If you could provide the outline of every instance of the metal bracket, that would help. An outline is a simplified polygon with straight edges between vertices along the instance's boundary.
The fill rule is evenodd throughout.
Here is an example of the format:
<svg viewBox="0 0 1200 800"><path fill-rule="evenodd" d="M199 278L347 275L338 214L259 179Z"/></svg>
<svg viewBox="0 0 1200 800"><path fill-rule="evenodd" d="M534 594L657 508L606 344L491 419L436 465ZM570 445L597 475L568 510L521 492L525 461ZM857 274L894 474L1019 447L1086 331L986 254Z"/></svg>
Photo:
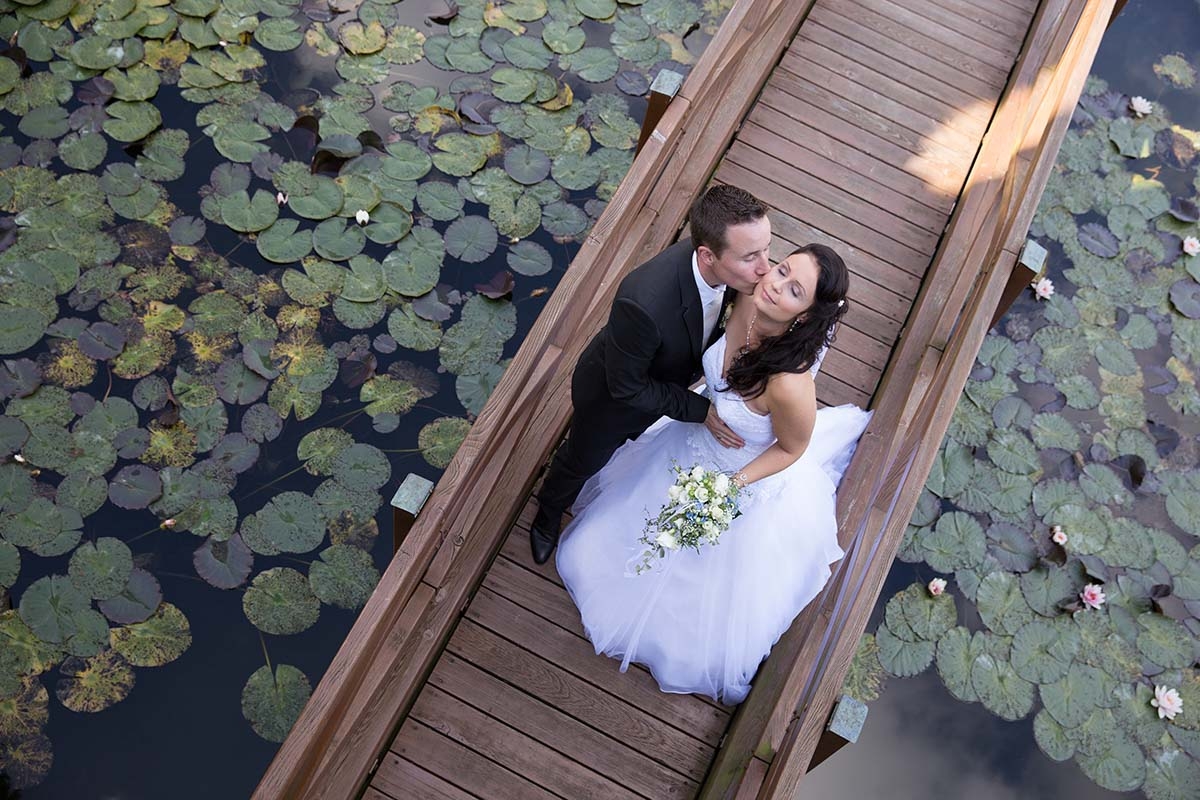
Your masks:
<svg viewBox="0 0 1200 800"><path fill-rule="evenodd" d="M393 510L393 553L397 552L401 544L433 490L435 484L428 479L414 473L409 473L405 478L391 499L390 504Z"/></svg>

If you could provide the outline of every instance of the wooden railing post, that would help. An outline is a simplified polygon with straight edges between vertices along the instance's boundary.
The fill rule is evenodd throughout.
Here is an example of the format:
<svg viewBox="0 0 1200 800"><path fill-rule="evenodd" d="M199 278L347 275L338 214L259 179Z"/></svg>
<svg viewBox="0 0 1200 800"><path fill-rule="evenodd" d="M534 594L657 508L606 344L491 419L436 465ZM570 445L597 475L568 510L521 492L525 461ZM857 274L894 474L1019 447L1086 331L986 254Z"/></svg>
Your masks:
<svg viewBox="0 0 1200 800"><path fill-rule="evenodd" d="M848 695L842 695L835 705L807 768L809 772L847 744L856 742L865 724L868 711L867 705Z"/></svg>
<svg viewBox="0 0 1200 800"><path fill-rule="evenodd" d="M393 555L398 552L405 537L413 525L418 515L434 488L434 482L414 473L408 473L390 501L393 513Z"/></svg>
<svg viewBox="0 0 1200 800"><path fill-rule="evenodd" d="M1018 259L1009 277L988 328L995 327L1003 316L1007 313L1019 295L1037 278L1043 275L1047 251L1035 241L1027 240Z"/></svg>
<svg viewBox="0 0 1200 800"><path fill-rule="evenodd" d="M663 69L657 75L651 85L649 101L635 153L640 153L644 145L662 118L671 102L683 84L683 76L671 70Z"/></svg>

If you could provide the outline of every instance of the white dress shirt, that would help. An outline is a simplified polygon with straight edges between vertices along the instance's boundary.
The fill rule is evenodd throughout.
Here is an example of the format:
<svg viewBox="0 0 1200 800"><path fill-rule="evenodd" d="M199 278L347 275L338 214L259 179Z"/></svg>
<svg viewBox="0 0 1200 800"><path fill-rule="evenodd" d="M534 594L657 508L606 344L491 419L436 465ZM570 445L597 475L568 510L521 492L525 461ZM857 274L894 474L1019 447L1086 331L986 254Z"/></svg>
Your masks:
<svg viewBox="0 0 1200 800"><path fill-rule="evenodd" d="M703 323L701 349L708 343L715 328L721 311L722 302L726 289L725 284L719 284L714 287L708 285L701 275L698 264L697 254L693 251L692 258L692 264L693 272L703 309Z"/></svg>

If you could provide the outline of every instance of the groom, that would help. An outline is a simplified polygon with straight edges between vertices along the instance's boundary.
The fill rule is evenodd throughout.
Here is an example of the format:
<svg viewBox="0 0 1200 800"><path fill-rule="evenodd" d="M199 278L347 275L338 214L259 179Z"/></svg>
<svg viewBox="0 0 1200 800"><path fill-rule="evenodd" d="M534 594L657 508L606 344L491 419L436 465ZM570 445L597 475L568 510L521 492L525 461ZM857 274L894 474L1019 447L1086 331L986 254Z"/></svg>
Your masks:
<svg viewBox="0 0 1200 800"><path fill-rule="evenodd" d="M558 449L538 497L539 509L530 530L533 561L545 564L558 542L562 514L571 506L587 479L599 471L625 440L636 438L660 417L705 424L723 444L739 447L744 443L719 417L707 398L687 388L699 376L702 354L715 337L726 292L752 293L758 280L768 272L771 231L764 204L748 192L730 185L716 185L707 190L689 211L690 240L682 240L626 275L618 288L607 325L598 332L581 355L572 378L573 421L566 442Z"/></svg>

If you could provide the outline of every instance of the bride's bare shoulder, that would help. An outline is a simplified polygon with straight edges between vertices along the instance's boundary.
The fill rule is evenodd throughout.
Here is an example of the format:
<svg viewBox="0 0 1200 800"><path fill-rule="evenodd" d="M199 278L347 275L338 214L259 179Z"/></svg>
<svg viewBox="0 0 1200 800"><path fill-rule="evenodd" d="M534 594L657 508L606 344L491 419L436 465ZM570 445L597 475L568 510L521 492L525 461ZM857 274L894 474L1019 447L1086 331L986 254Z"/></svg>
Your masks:
<svg viewBox="0 0 1200 800"><path fill-rule="evenodd" d="M806 371L802 373L782 373L774 375L769 379L764 393L767 403L774 413L776 408L800 411L816 405L815 384L812 374Z"/></svg>

